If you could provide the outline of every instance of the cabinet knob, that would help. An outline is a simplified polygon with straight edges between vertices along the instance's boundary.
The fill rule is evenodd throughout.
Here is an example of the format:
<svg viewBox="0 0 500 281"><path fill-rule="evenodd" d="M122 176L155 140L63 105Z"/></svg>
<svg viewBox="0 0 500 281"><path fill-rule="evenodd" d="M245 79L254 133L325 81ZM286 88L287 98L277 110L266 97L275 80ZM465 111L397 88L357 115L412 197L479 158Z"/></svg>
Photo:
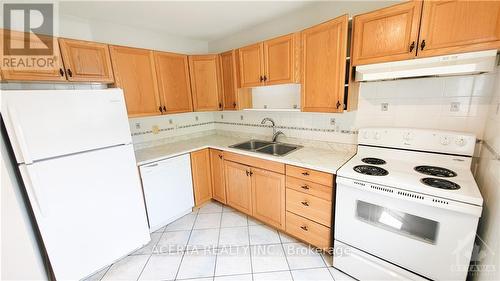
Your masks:
<svg viewBox="0 0 500 281"><path fill-rule="evenodd" d="M246 176L249 176L250 173L247 169L246 174Z"/></svg>
<svg viewBox="0 0 500 281"><path fill-rule="evenodd" d="M337 101L336 106L337 110L341 105L340 101Z"/></svg>
<svg viewBox="0 0 500 281"><path fill-rule="evenodd" d="M301 188L305 190L309 190L310 188L309 189L308 185L302 185Z"/></svg>
<svg viewBox="0 0 500 281"><path fill-rule="evenodd" d="M60 67L59 72L62 78L64 75L64 70L61 68Z"/></svg>
<svg viewBox="0 0 500 281"><path fill-rule="evenodd" d="M301 204L305 206L309 206L309 203L306 201L302 201Z"/></svg>
<svg viewBox="0 0 500 281"><path fill-rule="evenodd" d="M221 108L222 110L222 103L220 103L218 105L220 110Z"/></svg>
<svg viewBox="0 0 500 281"><path fill-rule="evenodd" d="M424 49L426 45L425 40L422 40L421 44L420 45L421 50L425 50Z"/></svg>
<svg viewBox="0 0 500 281"><path fill-rule="evenodd" d="M233 106L235 109L237 105L236 102L233 102Z"/></svg>
<svg viewBox="0 0 500 281"><path fill-rule="evenodd" d="M266 81L267 81L267 77L268 76L264 75L263 80Z"/></svg>
<svg viewBox="0 0 500 281"><path fill-rule="evenodd" d="M71 69L67 69L67 72L70 77L72 77L72 73Z"/></svg>
<svg viewBox="0 0 500 281"><path fill-rule="evenodd" d="M221 160L223 157L220 153L218 156Z"/></svg>
<svg viewBox="0 0 500 281"><path fill-rule="evenodd" d="M163 111L166 112L167 110L166 111L166 106L163 106Z"/></svg>
<svg viewBox="0 0 500 281"><path fill-rule="evenodd" d="M306 226L301 226L300 228L304 230L304 231L308 231L308 227Z"/></svg>
<svg viewBox="0 0 500 281"><path fill-rule="evenodd" d="M162 106L159 106L159 111L162 112L163 112Z"/></svg>
<svg viewBox="0 0 500 281"><path fill-rule="evenodd" d="M304 171L306 172L302 172L302 175L307 176L311 175L308 173L310 172Z"/></svg>
<svg viewBox="0 0 500 281"><path fill-rule="evenodd" d="M409 51L410 53L414 50L415 46L415 41L413 41L410 46Z"/></svg>
<svg viewBox="0 0 500 281"><path fill-rule="evenodd" d="M260 82L263 82L264 81L264 77L262 76L260 76Z"/></svg>

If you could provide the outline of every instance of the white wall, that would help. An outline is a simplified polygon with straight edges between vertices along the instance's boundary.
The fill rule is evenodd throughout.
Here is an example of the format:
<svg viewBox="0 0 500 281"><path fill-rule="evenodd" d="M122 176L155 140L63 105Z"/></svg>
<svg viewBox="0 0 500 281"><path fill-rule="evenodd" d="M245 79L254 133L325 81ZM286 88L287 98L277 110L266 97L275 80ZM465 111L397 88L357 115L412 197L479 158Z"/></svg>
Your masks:
<svg viewBox="0 0 500 281"><path fill-rule="evenodd" d="M188 54L203 54L208 52L208 43L200 40L194 40L160 33L155 31L139 29L133 27L95 20L90 21L70 16L61 15L59 18L59 36L63 37L94 41L112 44L166 51Z"/></svg>
<svg viewBox="0 0 500 281"><path fill-rule="evenodd" d="M312 5L264 23L259 24L247 29L221 39L215 40L208 42L208 46L209 52L219 52L240 47L257 42L272 38L277 36L299 31L322 22L326 21L347 13L351 17L358 14L384 7L389 6L402 1L318 1L317 4Z"/></svg>
<svg viewBox="0 0 500 281"><path fill-rule="evenodd" d="M483 144L475 178L480 188L484 200L483 211L478 232L478 235L481 240L477 239L476 243L482 248L479 254L479 265L481 270L474 275L475 280L500 280L500 157L500 72L497 76L495 95L490 104L488 112L487 121L484 137L484 144Z"/></svg>

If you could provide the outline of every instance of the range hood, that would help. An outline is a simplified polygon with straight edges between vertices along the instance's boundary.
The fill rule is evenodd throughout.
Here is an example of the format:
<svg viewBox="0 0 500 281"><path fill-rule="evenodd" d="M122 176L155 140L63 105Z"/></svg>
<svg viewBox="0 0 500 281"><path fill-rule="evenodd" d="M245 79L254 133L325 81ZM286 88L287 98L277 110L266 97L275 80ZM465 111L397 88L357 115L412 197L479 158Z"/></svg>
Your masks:
<svg viewBox="0 0 500 281"><path fill-rule="evenodd" d="M494 71L496 64L497 50L482 51L424 58L401 61L366 65L356 66L355 81L372 81L398 79L415 77L436 76L449 76L458 75L475 74Z"/></svg>

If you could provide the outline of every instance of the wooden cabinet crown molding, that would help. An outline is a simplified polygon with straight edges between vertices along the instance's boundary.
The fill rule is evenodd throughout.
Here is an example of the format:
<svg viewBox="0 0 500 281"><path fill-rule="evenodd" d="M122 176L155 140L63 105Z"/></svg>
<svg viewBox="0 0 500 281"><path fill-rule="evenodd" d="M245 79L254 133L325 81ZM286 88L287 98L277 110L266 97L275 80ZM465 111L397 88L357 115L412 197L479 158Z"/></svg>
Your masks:
<svg viewBox="0 0 500 281"><path fill-rule="evenodd" d="M129 117L160 115L162 111L156 76L153 51L145 49L117 46L109 46L110 50L112 63L115 76L115 82L116 86L123 89L128 113Z"/></svg>
<svg viewBox="0 0 500 281"><path fill-rule="evenodd" d="M415 58L418 41L418 37L420 18L422 7L422 1L410 1L359 15L353 17L353 42L352 63L354 66L358 65Z"/></svg>
<svg viewBox="0 0 500 281"><path fill-rule="evenodd" d="M191 85L190 81L188 56L179 54L164 52L154 51L155 64L156 74L158 82L159 93L162 101L162 110L164 114L188 112L193 112Z"/></svg>
<svg viewBox="0 0 500 281"><path fill-rule="evenodd" d="M114 82L114 78L109 49L107 44L63 38L59 38L59 42L68 81L81 82L99 82L110 83Z"/></svg>
<svg viewBox="0 0 500 281"><path fill-rule="evenodd" d="M195 111L214 111L222 109L222 101L220 79L220 69L218 55L193 55L189 57L189 65L191 85L192 92L193 106Z"/></svg>
<svg viewBox="0 0 500 281"><path fill-rule="evenodd" d="M301 103L302 111L313 112L343 112L347 44L348 22L348 15L343 16L304 30L301 33L302 55L301 80L302 84L301 91Z"/></svg>

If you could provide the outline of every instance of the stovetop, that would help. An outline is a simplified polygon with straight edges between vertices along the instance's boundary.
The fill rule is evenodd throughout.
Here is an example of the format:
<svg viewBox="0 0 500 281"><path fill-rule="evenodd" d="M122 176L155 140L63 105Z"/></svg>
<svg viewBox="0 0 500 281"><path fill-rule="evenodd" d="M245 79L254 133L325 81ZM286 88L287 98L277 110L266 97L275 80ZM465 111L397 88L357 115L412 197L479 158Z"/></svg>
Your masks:
<svg viewBox="0 0 500 281"><path fill-rule="evenodd" d="M359 146L357 154L337 171L337 176L383 185L458 201L481 206L483 200L470 170L471 162L471 157L446 155L432 153L363 146Z"/></svg>

